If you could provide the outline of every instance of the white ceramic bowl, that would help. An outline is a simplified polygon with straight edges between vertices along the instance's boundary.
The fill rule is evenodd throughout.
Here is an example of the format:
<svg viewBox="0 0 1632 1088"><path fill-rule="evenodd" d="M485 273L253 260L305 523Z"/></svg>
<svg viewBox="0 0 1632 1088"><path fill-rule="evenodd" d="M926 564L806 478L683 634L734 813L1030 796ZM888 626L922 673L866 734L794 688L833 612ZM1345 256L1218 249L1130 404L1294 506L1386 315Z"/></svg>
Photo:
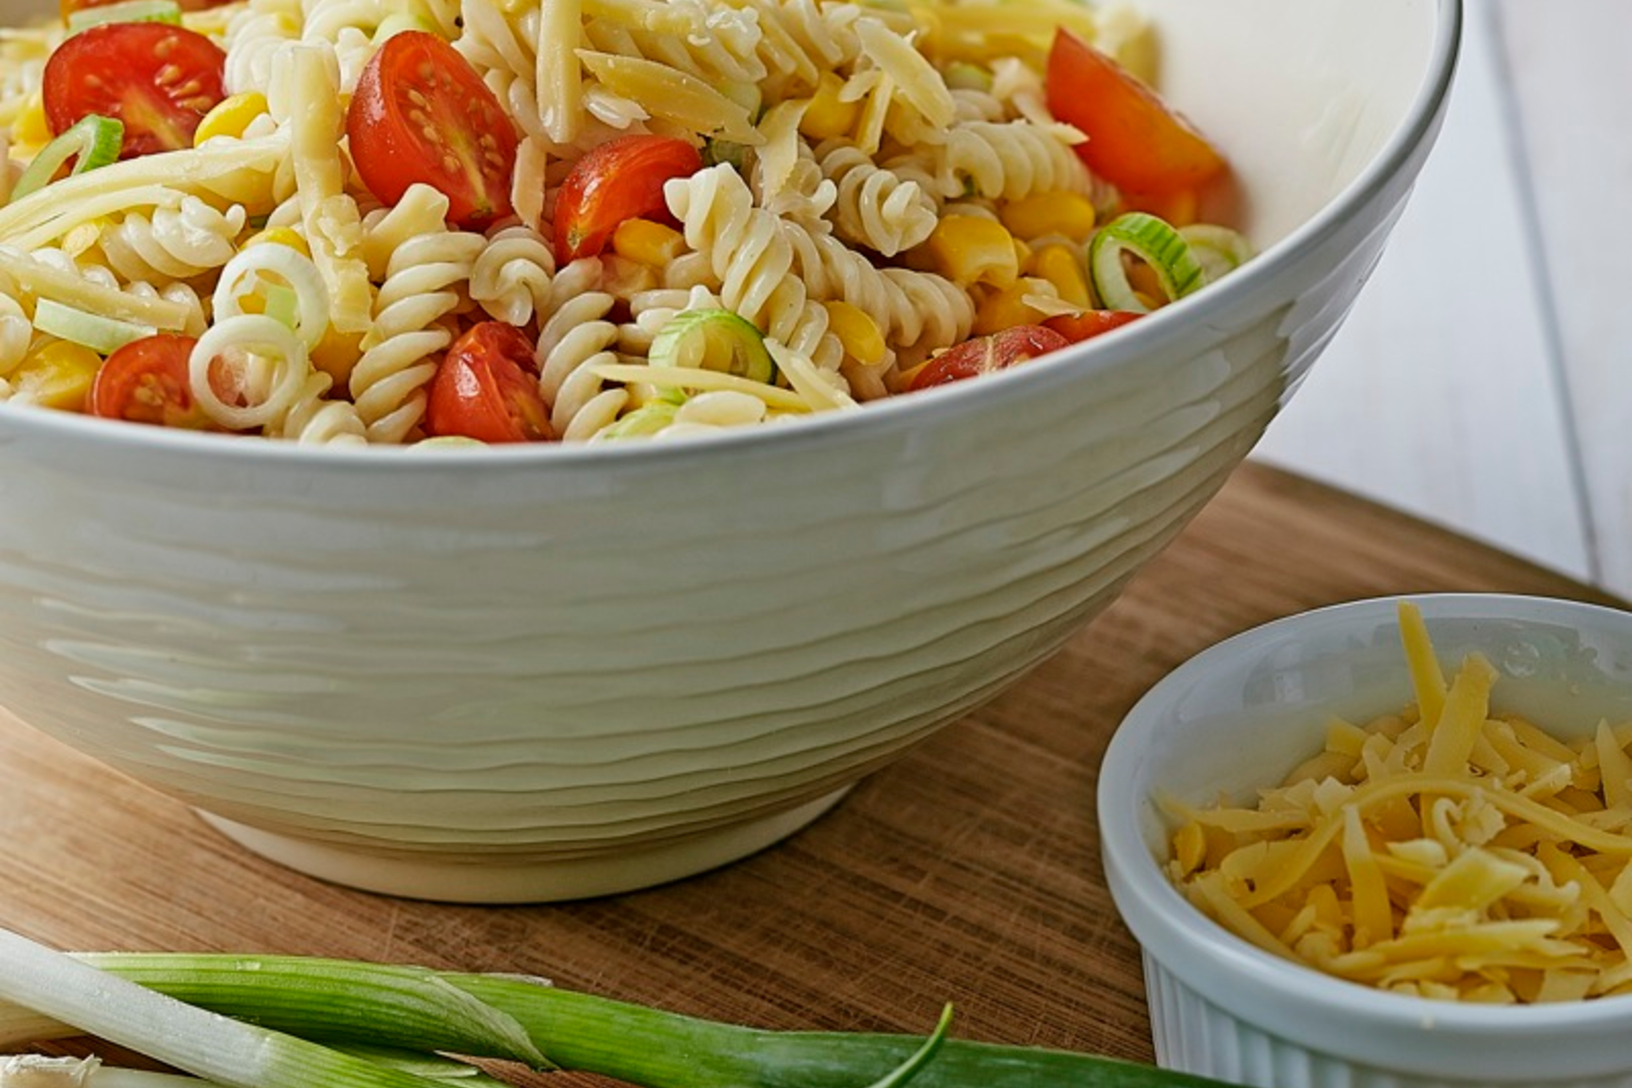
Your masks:
<svg viewBox="0 0 1632 1088"><path fill-rule="evenodd" d="M1433 1088L1502 1084L1557 1088L1622 1088L1632 1084L1632 997L1527 1007L1463 1005L1386 993L1334 978L1265 953L1217 925L1185 901L1159 867L1170 831L1152 800L1154 790L1202 804L1224 792L1240 797L1275 781L1321 747L1327 714L1363 721L1413 701L1392 600L1372 600L1306 613L1246 632L1202 652L1161 681L1130 711L1108 749L1099 778L1098 811L1106 872L1117 907L1141 944L1158 1063L1242 1084L1279 1088ZM1441 662L1456 662L1472 650L1484 653L1501 672L1493 700L1562 736L1590 735L1601 717L1617 722L1632 717L1632 613L1566 601L1498 595L1417 596Z"/></svg>
<svg viewBox="0 0 1632 1088"><path fill-rule="evenodd" d="M1233 156L1250 199L1248 229L1267 251L1240 273L1121 334L1009 372L872 406L851 415L689 443L605 448L327 451L107 424L56 413L0 410L0 706L191 805L253 849L324 878L401 894L463 900L547 899L627 890L699 871L766 845L816 817L852 784L1021 675L1093 617L1220 487L1333 333L1374 264L1438 130L1456 53L1461 7L1448 0L1148 0L1166 48L1167 85L1175 100Z"/></svg>

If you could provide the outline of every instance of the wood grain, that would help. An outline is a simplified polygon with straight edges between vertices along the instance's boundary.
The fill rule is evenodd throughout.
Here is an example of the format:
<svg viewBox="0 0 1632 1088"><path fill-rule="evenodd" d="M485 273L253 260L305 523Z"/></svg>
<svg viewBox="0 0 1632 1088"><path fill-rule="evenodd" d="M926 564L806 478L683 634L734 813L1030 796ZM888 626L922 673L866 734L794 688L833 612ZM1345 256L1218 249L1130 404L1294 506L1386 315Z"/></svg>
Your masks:
<svg viewBox="0 0 1632 1088"><path fill-rule="evenodd" d="M1513 591L1605 600L1576 582L1274 468L1247 465L1173 546L1144 572L1111 610L1019 685L859 786L837 810L794 838L726 869L647 892L565 905L497 908L411 902L355 892L298 876L241 851L174 804L0 714L0 757L11 773L0 797L0 866L7 874L4 924L58 946L85 949L185 949L320 954L549 975L560 985L766 1027L923 1031L947 999L956 1000L962 1037L1060 1046L1149 1061L1151 1053L1136 947L1112 908L1102 879L1093 815L1096 766L1117 721L1147 688L1174 665L1222 637L1296 610L1367 596L1449 590Z"/></svg>

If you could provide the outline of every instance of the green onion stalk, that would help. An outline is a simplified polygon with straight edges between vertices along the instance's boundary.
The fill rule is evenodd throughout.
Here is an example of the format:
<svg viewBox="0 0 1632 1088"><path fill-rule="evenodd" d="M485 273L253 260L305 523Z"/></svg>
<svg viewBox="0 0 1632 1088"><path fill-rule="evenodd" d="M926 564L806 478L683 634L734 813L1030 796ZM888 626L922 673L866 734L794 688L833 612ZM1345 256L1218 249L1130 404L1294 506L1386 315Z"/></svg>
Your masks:
<svg viewBox="0 0 1632 1088"><path fill-rule="evenodd" d="M1045 1048L990 1044L947 1038L950 1005L931 1035L771 1031L707 1020L559 988L531 976L443 972L424 968L305 957L178 953L57 953L0 930L0 999L0 1048L81 1034L100 1036L204 1078L237 1088L448 1088L438 1054L519 1062L538 1070L574 1070L608 1076L647 1088L898 1088L910 1078L915 1088L1204 1088L1220 1082L1117 1059ZM432 1063L416 1070L411 1051Z"/></svg>

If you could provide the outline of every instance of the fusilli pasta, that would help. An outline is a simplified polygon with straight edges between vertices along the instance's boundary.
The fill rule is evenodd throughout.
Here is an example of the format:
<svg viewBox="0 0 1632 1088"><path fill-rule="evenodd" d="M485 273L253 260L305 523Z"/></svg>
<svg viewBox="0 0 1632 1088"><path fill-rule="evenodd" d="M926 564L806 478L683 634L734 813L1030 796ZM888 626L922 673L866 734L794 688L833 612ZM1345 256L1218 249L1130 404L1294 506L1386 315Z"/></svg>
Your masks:
<svg viewBox="0 0 1632 1088"><path fill-rule="evenodd" d="M814 150L822 174L837 186L832 215L838 237L853 245L867 246L888 258L922 243L929 237L939 219L936 201L915 180L906 180L880 166L854 145L841 141L827 141Z"/></svg>
<svg viewBox="0 0 1632 1088"><path fill-rule="evenodd" d="M926 359L980 332L1080 313L1090 302L1083 239L1123 198L1086 169L1074 146L1083 135L1049 115L1040 58L1058 25L1091 31L1098 13L1073 1L852 0L232 0L211 10L178 14L183 29L223 49L220 82L161 144L176 150L112 159L0 203L0 400L86 408L94 370L157 333L186 363L187 423L314 444L400 443L450 435L499 440L673 438L841 409L909 388ZM53 27L0 39L0 196L51 137L41 87L43 63L65 36ZM468 344L504 355L505 409L480 422L456 419ZM1119 13L1108 39L1148 65L1151 43L1139 22ZM959 235L1012 262L988 278L960 263ZM1049 211L1061 193L1075 194L1070 229ZM46 377L85 371L85 391ZM656 168L632 148L663 148Z"/></svg>
<svg viewBox="0 0 1632 1088"><path fill-rule="evenodd" d="M443 228L408 238L393 249L374 303L373 323L361 341L362 355L349 375L349 389L372 442L401 442L413 431L424 414L424 388L436 371L438 354L454 340L453 327L443 320L461 308L474 265L487 243L482 235Z"/></svg>

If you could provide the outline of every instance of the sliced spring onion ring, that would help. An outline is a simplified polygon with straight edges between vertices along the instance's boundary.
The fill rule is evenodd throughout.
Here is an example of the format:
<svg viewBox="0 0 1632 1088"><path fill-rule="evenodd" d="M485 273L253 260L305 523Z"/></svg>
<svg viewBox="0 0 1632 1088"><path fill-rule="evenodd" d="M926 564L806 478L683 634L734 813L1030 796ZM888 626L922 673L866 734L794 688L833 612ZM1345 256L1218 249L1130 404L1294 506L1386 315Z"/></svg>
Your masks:
<svg viewBox="0 0 1632 1088"><path fill-rule="evenodd" d="M429 19L417 13L405 11L391 11L378 25L372 37L373 44L379 45L395 34L405 30L417 30L438 34L438 30Z"/></svg>
<svg viewBox="0 0 1632 1088"><path fill-rule="evenodd" d="M1124 253L1137 257L1151 267L1169 301L1176 301L1205 285L1206 278L1202 268L1182 235L1164 220L1146 213L1134 212L1122 215L1101 227L1095 234L1089 246L1088 263L1094 288L1104 308L1145 313L1152 309L1130 284L1123 262Z"/></svg>
<svg viewBox="0 0 1632 1088"><path fill-rule="evenodd" d="M78 156L69 176L107 165L117 160L122 146L124 126L118 119L97 115L88 115L46 144L35 156L13 187L11 199L15 201L49 184L63 164L72 156Z"/></svg>
<svg viewBox="0 0 1632 1088"><path fill-rule="evenodd" d="M1179 233L1189 246L1192 254L1201 266L1207 283L1212 283L1249 260L1254 254L1253 248L1244 235L1232 229L1212 224L1193 224L1179 229Z"/></svg>
<svg viewBox="0 0 1632 1088"><path fill-rule="evenodd" d="M155 328L77 309L47 298L40 298L35 305L34 325L37 330L86 347L105 355L129 343L155 334Z"/></svg>
<svg viewBox="0 0 1632 1088"><path fill-rule="evenodd" d="M265 314L294 330L298 329L300 310L300 300L295 290L289 287L275 284L266 284L263 289L265 293Z"/></svg>
<svg viewBox="0 0 1632 1088"><path fill-rule="evenodd" d="M113 23L159 22L174 25L181 25L181 10L176 0L120 0L120 2L80 9L70 12L67 18L67 27L70 34L75 34L94 26Z"/></svg>
<svg viewBox="0 0 1632 1088"><path fill-rule="evenodd" d="M486 447L488 443L472 438L456 435L436 436L422 439L413 445L417 447L427 447L431 448L448 447Z"/></svg>
<svg viewBox="0 0 1632 1088"><path fill-rule="evenodd" d="M677 367L718 371L768 385L776 381L777 367L758 328L734 312L719 307L681 311L664 324L652 342L648 356L649 365L656 367ZM677 389L666 395L671 400L684 399Z"/></svg>
<svg viewBox="0 0 1632 1088"><path fill-rule="evenodd" d="M331 309L321 273L312 259L287 245L273 243L247 246L222 267L212 299L212 306L216 321L246 313L243 303L245 297L259 294L263 300L263 311L296 331L308 350L315 348L322 339L330 323ZM288 296L279 292L293 295L292 312L287 312Z"/></svg>
<svg viewBox="0 0 1632 1088"><path fill-rule="evenodd" d="M729 164L740 172L747 169L747 156L749 148L743 144L721 139L706 138L702 151L702 159L705 166L714 166L724 163Z"/></svg>
<svg viewBox="0 0 1632 1088"><path fill-rule="evenodd" d="M594 435L594 441L612 441L629 438L648 437L658 434L674 422L678 404L665 400L650 401Z"/></svg>

